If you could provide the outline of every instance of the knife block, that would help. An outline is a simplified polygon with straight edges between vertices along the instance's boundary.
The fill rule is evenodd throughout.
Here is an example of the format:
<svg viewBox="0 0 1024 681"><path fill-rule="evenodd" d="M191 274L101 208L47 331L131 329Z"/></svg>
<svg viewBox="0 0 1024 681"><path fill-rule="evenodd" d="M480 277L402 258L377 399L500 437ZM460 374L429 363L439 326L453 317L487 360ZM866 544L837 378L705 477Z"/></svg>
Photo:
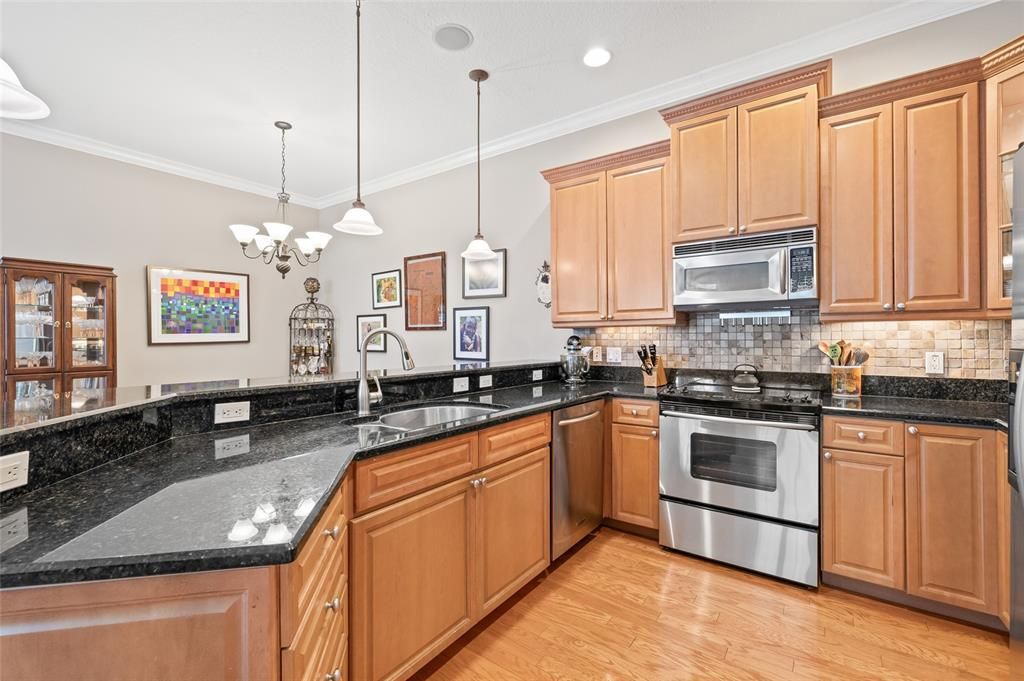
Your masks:
<svg viewBox="0 0 1024 681"><path fill-rule="evenodd" d="M649 375L641 370L643 381L645 387L660 388L668 383L663 363L662 358L658 357L653 374Z"/></svg>

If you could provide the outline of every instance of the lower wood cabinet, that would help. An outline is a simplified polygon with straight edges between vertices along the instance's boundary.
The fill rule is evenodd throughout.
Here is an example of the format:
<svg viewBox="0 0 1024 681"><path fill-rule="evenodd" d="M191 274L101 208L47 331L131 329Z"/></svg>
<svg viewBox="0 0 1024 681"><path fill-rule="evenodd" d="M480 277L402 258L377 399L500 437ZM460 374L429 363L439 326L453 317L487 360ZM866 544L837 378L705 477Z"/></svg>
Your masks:
<svg viewBox="0 0 1024 681"><path fill-rule="evenodd" d="M899 590L904 588L905 563L904 544L904 462L902 457L830 449L824 452L822 469L823 507L822 538L822 570L828 572Z"/></svg>
<svg viewBox="0 0 1024 681"><path fill-rule="evenodd" d="M625 425L614 422L611 433L611 517L615 520L657 530L659 522L658 500L659 480L659 448L658 429L644 426Z"/></svg>

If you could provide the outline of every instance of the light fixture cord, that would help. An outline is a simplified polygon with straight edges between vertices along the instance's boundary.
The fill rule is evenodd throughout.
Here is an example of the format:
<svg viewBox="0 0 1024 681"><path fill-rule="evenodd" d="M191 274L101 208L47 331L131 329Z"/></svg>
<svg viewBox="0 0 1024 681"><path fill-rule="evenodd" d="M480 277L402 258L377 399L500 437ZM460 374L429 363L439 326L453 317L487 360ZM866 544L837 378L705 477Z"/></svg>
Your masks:
<svg viewBox="0 0 1024 681"><path fill-rule="evenodd" d="M480 108L480 81L476 80L476 112L477 144L477 227L476 238L482 238L481 229L481 141L480 129L481 125Z"/></svg>
<svg viewBox="0 0 1024 681"><path fill-rule="evenodd" d="M361 9L361 0L356 0L356 17L357 21L356 34L356 41L357 53L356 57L357 71L356 79L357 83L356 107L357 109L357 198L354 206L362 207L363 203L361 200L361 33L360 29Z"/></svg>
<svg viewBox="0 0 1024 681"><path fill-rule="evenodd" d="M282 223L287 223L286 210L287 206L286 179L286 151L285 138L286 128L281 128L281 158L282 162L281 167L281 191L279 195L279 204L281 208Z"/></svg>

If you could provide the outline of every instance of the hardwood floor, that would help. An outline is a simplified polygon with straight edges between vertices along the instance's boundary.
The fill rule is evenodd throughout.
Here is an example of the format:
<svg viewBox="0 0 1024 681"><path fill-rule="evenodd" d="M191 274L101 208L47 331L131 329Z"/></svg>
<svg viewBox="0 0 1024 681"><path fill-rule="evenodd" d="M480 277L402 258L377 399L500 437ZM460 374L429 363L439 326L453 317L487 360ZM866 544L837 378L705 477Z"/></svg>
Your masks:
<svg viewBox="0 0 1024 681"><path fill-rule="evenodd" d="M816 592L660 549L656 542L602 527L599 534L473 629L415 676L415 681L591 680L678 681L692 679L816 681L835 680L949 681L953 679L1010 681L1007 637L827 587Z"/></svg>

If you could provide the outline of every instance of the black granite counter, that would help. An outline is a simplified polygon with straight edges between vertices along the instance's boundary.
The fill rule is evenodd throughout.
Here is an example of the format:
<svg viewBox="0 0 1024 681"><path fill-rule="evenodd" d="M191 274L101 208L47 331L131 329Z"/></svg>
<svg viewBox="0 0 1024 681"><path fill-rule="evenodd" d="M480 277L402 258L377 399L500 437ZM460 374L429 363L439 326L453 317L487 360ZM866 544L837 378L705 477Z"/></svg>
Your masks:
<svg viewBox="0 0 1024 681"><path fill-rule="evenodd" d="M163 441L15 499L3 509L3 545L0 549L0 588L290 563L353 460L374 456L400 448L611 395L656 399L656 392L634 383L593 382L573 391L554 381L446 398L443 403L469 402L503 407L493 413L418 431L380 435L358 427L369 419L357 419L349 412L184 436Z"/></svg>
<svg viewBox="0 0 1024 681"><path fill-rule="evenodd" d="M866 395L855 399L824 398L822 406L823 414L843 415L913 421L919 421L994 428L1007 430L1008 406L1006 402L983 402Z"/></svg>

